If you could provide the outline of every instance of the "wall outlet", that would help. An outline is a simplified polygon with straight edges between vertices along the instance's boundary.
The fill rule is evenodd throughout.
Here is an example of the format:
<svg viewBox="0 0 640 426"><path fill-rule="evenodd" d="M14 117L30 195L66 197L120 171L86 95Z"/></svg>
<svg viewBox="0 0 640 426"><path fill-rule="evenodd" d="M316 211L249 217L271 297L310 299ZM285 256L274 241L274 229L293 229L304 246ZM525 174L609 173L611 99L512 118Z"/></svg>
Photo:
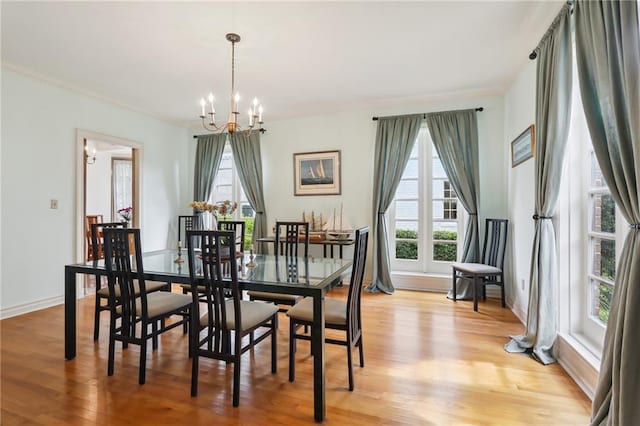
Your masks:
<svg viewBox="0 0 640 426"><path fill-rule="evenodd" d="M51 199L50 202L50 209L58 209L58 200L56 199Z"/></svg>

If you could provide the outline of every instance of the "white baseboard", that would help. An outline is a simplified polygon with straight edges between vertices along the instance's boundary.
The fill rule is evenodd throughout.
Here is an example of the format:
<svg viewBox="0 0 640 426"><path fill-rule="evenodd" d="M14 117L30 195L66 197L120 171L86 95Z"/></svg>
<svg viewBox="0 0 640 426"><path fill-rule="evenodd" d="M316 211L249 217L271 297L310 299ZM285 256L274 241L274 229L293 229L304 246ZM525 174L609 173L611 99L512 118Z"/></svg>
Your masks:
<svg viewBox="0 0 640 426"><path fill-rule="evenodd" d="M451 277L448 275L426 274L403 272L394 272L391 274L394 287L398 289L411 290L438 292L447 292L451 287Z"/></svg>
<svg viewBox="0 0 640 426"><path fill-rule="evenodd" d="M599 360L577 340L570 336L559 333L556 342L556 355L559 364L576 383L587 396L593 401L599 373ZM526 326L526 313L521 305L510 302L508 304L515 316Z"/></svg>
<svg viewBox="0 0 640 426"><path fill-rule="evenodd" d="M573 337L562 334L558 334L557 341L557 357L559 363L589 398L593 401L599 373L599 360Z"/></svg>
<svg viewBox="0 0 640 426"><path fill-rule="evenodd" d="M35 311L43 309L64 303L64 296L60 295L40 300L3 309L0 310L0 320L5 319Z"/></svg>
<svg viewBox="0 0 640 426"><path fill-rule="evenodd" d="M526 312L523 307L519 304L515 304L512 302L507 301L507 304L514 314L520 321L522 324L526 326L526 320L527 316Z"/></svg>

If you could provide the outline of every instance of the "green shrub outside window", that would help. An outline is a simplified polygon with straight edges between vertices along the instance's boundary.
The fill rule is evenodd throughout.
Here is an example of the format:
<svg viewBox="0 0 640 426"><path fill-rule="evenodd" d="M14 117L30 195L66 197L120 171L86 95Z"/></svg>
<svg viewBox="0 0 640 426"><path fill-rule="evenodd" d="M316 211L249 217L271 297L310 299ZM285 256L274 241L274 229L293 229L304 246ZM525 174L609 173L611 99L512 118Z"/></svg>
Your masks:
<svg viewBox="0 0 640 426"><path fill-rule="evenodd" d="M456 260L457 256L457 243L451 243L437 242L437 240L457 241L457 233L450 231L436 231L433 233L434 247L434 260L452 262ZM417 231L404 229L396 229L396 238L404 241L396 241L396 258L414 260L418 259L418 246L417 241L405 241L418 238Z"/></svg>

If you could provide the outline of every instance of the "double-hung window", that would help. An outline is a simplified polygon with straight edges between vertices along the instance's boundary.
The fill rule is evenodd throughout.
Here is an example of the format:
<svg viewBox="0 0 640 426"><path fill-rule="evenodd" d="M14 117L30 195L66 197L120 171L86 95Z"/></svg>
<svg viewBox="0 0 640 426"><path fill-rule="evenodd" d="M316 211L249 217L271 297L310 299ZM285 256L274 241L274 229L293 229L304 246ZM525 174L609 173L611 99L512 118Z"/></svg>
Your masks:
<svg viewBox="0 0 640 426"><path fill-rule="evenodd" d="M569 299L563 302L559 310L568 312L570 332L573 336L584 343L596 356L600 356L614 289L618 256L621 251L628 225L616 206L610 191L603 177L593 149L581 102L577 79L574 74L574 84L571 122L566 156L568 163L564 178L568 181L566 211L559 214L566 214L569 232L560 235L567 240L568 249L559 253L561 268L568 264Z"/></svg>
<svg viewBox="0 0 640 426"><path fill-rule="evenodd" d="M245 250L250 246L253 229L254 217L255 213L248 201L239 179L234 161L233 154L230 144L227 141L223 154L220 166L214 181L214 186L211 198L209 201L213 203L228 200L238 203L238 209L231 215L231 220L243 220L246 222L245 229Z"/></svg>
<svg viewBox="0 0 640 426"><path fill-rule="evenodd" d="M450 263L457 260L460 247L458 243L462 230L462 211L456 195L445 173L426 126L423 126L420 130L398 187L388 215L391 266L393 271L406 271L422 273L450 273Z"/></svg>

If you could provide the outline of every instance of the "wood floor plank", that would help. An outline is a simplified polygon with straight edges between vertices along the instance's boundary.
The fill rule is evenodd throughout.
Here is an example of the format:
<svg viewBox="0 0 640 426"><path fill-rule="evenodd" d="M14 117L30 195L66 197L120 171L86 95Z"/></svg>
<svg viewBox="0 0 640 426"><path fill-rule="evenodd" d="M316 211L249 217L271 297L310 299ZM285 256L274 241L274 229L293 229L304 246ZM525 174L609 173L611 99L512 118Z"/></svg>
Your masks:
<svg viewBox="0 0 640 426"><path fill-rule="evenodd" d="M524 355L507 354L502 348L509 335L521 333L523 327L509 310L500 308L498 301L492 300L480 304L480 312L474 313L470 302L450 302L442 294L398 291L393 296L365 293L361 301L364 327L365 367L359 369L357 351L354 355L355 391L349 393L345 348L333 345L326 346L326 424L341 425L381 424L390 425L585 425L589 421L590 401L558 364L543 366ZM296 356L296 382L288 383L288 321L281 315L278 336L278 374L271 375L269 343L263 343L242 357L240 408L231 405L232 366L214 360L201 360L198 398L190 397L191 362L187 355L187 338L178 328L161 336L159 350L148 352L146 385L137 385L139 347L131 345L127 350L116 348L115 376L106 377L108 314L103 312L100 341L92 341L93 298L88 297L78 302L78 356L72 361L64 361L64 309L59 306L1 321L1 398L0 423L4 425L108 425L221 424L263 425L313 424L313 363L307 342L300 342ZM346 287L332 291L331 297L346 297Z"/></svg>

